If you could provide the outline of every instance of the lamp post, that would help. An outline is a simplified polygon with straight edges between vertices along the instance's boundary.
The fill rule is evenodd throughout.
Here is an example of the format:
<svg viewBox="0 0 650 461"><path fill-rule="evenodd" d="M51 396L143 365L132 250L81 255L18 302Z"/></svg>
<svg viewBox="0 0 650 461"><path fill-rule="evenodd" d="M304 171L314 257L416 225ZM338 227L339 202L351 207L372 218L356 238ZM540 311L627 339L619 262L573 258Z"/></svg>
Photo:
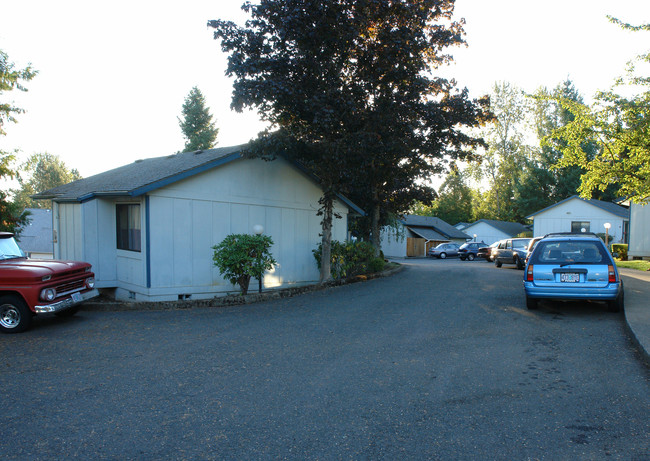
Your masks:
<svg viewBox="0 0 650 461"><path fill-rule="evenodd" d="M606 232L606 237L605 242L606 246L608 249L609 251L608 240L608 236L609 230L611 227L611 223L607 222L603 224Z"/></svg>
<svg viewBox="0 0 650 461"><path fill-rule="evenodd" d="M262 225L258 224L253 226L253 231L256 235L260 235L263 234L264 229ZM263 275L259 275L261 276L258 279L258 292L262 294ZM261 265L261 255L257 255L258 263L258 265Z"/></svg>
<svg viewBox="0 0 650 461"><path fill-rule="evenodd" d="M477 234L473 234L474 242L476 242Z"/></svg>

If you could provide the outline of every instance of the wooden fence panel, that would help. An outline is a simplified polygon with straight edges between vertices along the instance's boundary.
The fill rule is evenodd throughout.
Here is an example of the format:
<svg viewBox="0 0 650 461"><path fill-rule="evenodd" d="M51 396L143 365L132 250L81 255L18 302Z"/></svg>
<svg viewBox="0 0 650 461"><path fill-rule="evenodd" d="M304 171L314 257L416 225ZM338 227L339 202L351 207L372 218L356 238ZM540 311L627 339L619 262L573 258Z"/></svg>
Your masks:
<svg viewBox="0 0 650 461"><path fill-rule="evenodd" d="M425 254L425 244L426 240L421 238L407 238L407 257L424 256Z"/></svg>

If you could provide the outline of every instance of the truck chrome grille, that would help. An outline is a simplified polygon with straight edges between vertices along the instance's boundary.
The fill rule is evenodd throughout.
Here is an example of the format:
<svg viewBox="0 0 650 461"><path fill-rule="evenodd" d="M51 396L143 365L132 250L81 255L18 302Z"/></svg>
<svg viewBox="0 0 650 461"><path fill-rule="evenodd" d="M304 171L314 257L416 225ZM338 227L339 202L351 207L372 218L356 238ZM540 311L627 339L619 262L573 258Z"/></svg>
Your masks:
<svg viewBox="0 0 650 461"><path fill-rule="evenodd" d="M74 292L82 291L85 287L85 280L83 279L81 280L71 281L64 284L59 285L55 287L57 294L57 298L63 296L67 295Z"/></svg>

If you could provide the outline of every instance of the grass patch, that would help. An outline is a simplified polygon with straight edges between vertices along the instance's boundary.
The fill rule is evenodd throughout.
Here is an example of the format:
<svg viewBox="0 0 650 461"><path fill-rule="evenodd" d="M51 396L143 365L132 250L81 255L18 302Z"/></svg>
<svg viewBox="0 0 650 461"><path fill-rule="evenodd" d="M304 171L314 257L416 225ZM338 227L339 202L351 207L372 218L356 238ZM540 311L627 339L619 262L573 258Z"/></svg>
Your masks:
<svg viewBox="0 0 650 461"><path fill-rule="evenodd" d="M616 261L617 267L622 268L626 268L644 271L650 271L650 261L642 260L634 260L632 261Z"/></svg>

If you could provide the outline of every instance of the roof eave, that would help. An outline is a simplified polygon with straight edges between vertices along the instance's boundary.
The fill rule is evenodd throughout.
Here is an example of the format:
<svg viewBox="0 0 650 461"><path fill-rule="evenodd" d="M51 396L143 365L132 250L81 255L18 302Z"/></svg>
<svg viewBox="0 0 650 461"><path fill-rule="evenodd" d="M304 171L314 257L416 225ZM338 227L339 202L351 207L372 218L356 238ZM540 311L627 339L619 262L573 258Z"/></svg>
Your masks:
<svg viewBox="0 0 650 461"><path fill-rule="evenodd" d="M129 191L129 195L136 197L140 196L152 191L204 172L216 167L229 163L242 157L241 151L238 151L225 156L202 164L194 168L186 170L174 175L166 177L148 184Z"/></svg>

